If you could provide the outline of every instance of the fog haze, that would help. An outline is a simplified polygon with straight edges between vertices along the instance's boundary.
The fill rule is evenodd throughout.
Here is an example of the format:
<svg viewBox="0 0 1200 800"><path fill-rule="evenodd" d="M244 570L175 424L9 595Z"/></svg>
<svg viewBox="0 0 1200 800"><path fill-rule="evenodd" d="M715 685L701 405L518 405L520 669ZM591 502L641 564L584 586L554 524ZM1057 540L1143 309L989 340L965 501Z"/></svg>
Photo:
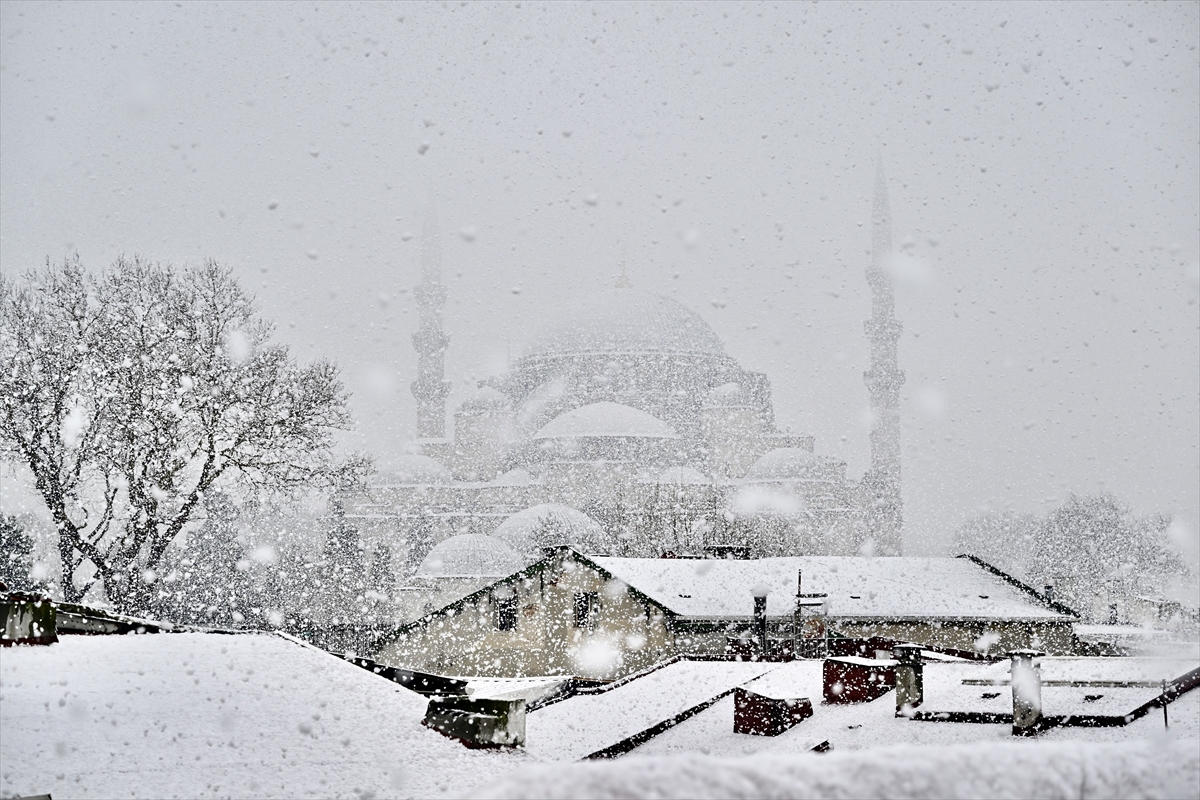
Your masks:
<svg viewBox="0 0 1200 800"><path fill-rule="evenodd" d="M574 301L611 286L624 268L635 287L673 297L704 316L736 360L771 377L778 423L816 437L816 450L845 460L855 478L867 467L866 338L871 199L877 160L885 165L893 215L900 346L906 535L912 552L939 552L962 520L988 507L1043 511L1071 492L1112 491L1139 512L1180 513L1194 535L1200 500L1200 345L1197 260L1200 249L1200 6L1194 3L1128 4L173 4L37 4L0 3L0 267L8 276L75 251L95 270L124 253L182 265L212 258L232 266L301 358L326 356L341 364L359 425L345 446L373 452L382 468L415 436L415 306L420 230L431 209L442 227L451 409Z"/></svg>

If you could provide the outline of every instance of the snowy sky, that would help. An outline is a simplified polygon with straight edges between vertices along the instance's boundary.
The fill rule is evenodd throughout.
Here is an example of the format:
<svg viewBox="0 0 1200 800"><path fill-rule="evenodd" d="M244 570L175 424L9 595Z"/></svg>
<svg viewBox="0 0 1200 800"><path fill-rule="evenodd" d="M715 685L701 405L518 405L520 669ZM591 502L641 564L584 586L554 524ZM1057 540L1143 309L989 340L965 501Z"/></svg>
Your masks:
<svg viewBox="0 0 1200 800"><path fill-rule="evenodd" d="M907 536L918 550L937 550L961 520L984 507L1042 511L1071 491L1112 490L1137 510L1181 513L1194 535L1200 503L1200 344L1197 259L1200 248L1200 4L1113 4L393 4L21 3L0 3L0 268L10 274L76 250L95 268L126 252L184 265L210 256L235 267L301 357L328 356L342 365L360 427L346 443L374 451L383 467L415 432L412 288L424 209L435 204L443 229L453 406L478 378L498 371L566 301L611 285L624 258L635 286L675 297L704 316L743 365L770 374L779 423L816 436L818 451L844 458L855 477L866 467L867 255L875 159L882 156L889 178L896 242L908 256L896 302L900 321Z"/></svg>

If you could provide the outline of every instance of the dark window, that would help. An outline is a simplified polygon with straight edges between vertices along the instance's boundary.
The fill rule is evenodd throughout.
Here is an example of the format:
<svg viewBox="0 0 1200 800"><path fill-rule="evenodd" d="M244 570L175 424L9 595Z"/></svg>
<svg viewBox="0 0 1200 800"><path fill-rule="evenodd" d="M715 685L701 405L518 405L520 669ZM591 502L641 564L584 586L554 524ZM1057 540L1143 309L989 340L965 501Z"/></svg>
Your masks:
<svg viewBox="0 0 1200 800"><path fill-rule="evenodd" d="M581 628L591 628L594 622L594 615L599 607L599 598L597 592L584 592L574 594L575 612L575 626Z"/></svg>
<svg viewBox="0 0 1200 800"><path fill-rule="evenodd" d="M494 616L496 629L503 631L515 630L517 626L517 598L515 593L510 597L497 597L493 599Z"/></svg>

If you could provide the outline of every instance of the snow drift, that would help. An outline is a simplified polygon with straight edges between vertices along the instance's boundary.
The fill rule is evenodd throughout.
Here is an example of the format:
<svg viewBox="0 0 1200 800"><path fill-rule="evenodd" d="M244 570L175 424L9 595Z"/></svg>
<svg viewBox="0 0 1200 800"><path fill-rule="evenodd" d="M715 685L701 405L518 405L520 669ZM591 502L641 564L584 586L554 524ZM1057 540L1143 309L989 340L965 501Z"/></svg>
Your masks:
<svg viewBox="0 0 1200 800"><path fill-rule="evenodd" d="M1120 744L1025 742L976 744L934 748L902 746L841 753L723 758L702 755L650 758L627 757L617 762L597 762L518 769L474 796L494 800L513 798L691 798L702 799L901 798L1176 798L1200 796L1200 749L1199 742L1162 740Z"/></svg>

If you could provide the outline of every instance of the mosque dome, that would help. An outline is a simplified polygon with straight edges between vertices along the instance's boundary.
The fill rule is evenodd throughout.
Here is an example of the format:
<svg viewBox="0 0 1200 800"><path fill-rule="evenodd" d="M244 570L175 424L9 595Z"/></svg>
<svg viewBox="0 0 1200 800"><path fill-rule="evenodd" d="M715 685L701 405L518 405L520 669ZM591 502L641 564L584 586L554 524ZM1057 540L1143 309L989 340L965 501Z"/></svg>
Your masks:
<svg viewBox="0 0 1200 800"><path fill-rule="evenodd" d="M479 414L507 412L512 410L512 405L509 398L493 387L485 386L480 389L460 405L458 413L471 414Z"/></svg>
<svg viewBox="0 0 1200 800"><path fill-rule="evenodd" d="M833 480L838 478L845 468L845 463L831 457L818 455L801 448L778 448L768 452L755 461L745 475L745 482L760 482L811 479Z"/></svg>
<svg viewBox="0 0 1200 800"><path fill-rule="evenodd" d="M712 485L712 480L696 469L684 466L676 466L667 469L657 478L657 483L661 485Z"/></svg>
<svg viewBox="0 0 1200 800"><path fill-rule="evenodd" d="M534 440L589 437L614 437L667 439L678 438L676 433L668 424L645 412L632 407L607 401L603 401L579 407L558 416L545 425L533 436Z"/></svg>
<svg viewBox="0 0 1200 800"><path fill-rule="evenodd" d="M598 522L581 511L562 505L550 503L534 506L512 515L497 527L491 535L524 556L541 557L542 549L546 547L569 546L583 553L605 553L609 551L609 537Z"/></svg>
<svg viewBox="0 0 1200 800"><path fill-rule="evenodd" d="M494 537L480 534L460 534L445 540L432 548L417 569L416 576L423 578L501 578L512 574L525 567L525 562L512 548Z"/></svg>
<svg viewBox="0 0 1200 800"><path fill-rule="evenodd" d="M374 479L373 484L383 486L412 485L439 485L453 482L453 476L445 466L429 456L413 454L404 456L393 462L390 469L381 473Z"/></svg>
<svg viewBox="0 0 1200 800"><path fill-rule="evenodd" d="M729 382L713 388L707 392L703 406L711 408L736 408L753 407L743 388L738 383Z"/></svg>
<svg viewBox="0 0 1200 800"><path fill-rule="evenodd" d="M702 318L676 301L666 297L626 288L593 297L561 325L547 330L535 338L525 354L525 358L551 358L570 355L625 354L688 354L722 358L726 356L722 342Z"/></svg>

